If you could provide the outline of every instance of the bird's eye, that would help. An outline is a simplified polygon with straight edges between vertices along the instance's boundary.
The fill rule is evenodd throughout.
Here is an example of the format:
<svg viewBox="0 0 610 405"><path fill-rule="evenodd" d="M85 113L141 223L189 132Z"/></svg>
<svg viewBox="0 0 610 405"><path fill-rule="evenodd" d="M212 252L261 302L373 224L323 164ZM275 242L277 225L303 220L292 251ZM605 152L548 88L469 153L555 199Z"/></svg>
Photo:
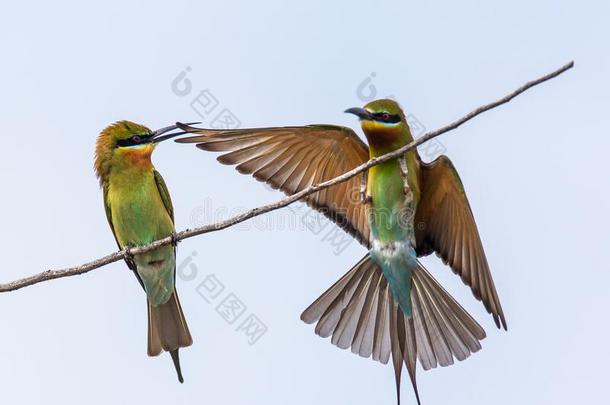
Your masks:
<svg viewBox="0 0 610 405"><path fill-rule="evenodd" d="M390 114L386 112L382 114L381 117L384 121L388 121L390 118Z"/></svg>
<svg viewBox="0 0 610 405"><path fill-rule="evenodd" d="M131 137L131 141L134 143L140 143L142 139L141 138L140 136L136 135L135 135Z"/></svg>

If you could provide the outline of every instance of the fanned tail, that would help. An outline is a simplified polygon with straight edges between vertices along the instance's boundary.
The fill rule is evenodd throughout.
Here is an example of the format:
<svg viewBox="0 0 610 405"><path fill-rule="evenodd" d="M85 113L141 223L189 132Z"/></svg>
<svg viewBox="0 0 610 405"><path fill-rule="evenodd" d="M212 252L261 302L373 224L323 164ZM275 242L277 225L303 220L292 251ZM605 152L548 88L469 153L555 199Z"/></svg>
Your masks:
<svg viewBox="0 0 610 405"><path fill-rule="evenodd" d="M191 346L193 342L178 298L175 288L168 302L155 307L148 303L148 356L158 356L162 351L166 351L170 352L177 373L178 379L182 384L184 382L180 365L179 356L179 348Z"/></svg>
<svg viewBox="0 0 610 405"><path fill-rule="evenodd" d="M323 337L332 336L331 342L344 350L350 347L353 352L386 364L392 355L397 387L397 399L400 404L400 386L403 361L407 369L418 403L420 402L416 381L416 358L425 370L441 365L446 366L453 364L453 358L463 360L481 348L480 342L485 336L484 330L440 285L419 262L413 273L411 297L413 316L408 318L394 299L381 270L368 254L303 312L301 319L308 324L316 323L315 333Z"/></svg>

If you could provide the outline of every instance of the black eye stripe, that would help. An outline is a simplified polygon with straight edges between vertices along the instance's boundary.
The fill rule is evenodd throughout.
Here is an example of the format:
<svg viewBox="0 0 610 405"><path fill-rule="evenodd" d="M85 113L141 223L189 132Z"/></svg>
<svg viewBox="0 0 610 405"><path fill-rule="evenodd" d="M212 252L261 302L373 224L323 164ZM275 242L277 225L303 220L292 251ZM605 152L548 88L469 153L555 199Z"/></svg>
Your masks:
<svg viewBox="0 0 610 405"><path fill-rule="evenodd" d="M136 146L142 144L147 143L152 135L150 134L146 134L144 135L134 135L131 137L127 139L118 140L116 144L120 147L125 147Z"/></svg>
<svg viewBox="0 0 610 405"><path fill-rule="evenodd" d="M376 121L387 123L397 123L401 121L400 115L396 114L390 114L386 112L377 112L379 113L374 113L372 114Z"/></svg>

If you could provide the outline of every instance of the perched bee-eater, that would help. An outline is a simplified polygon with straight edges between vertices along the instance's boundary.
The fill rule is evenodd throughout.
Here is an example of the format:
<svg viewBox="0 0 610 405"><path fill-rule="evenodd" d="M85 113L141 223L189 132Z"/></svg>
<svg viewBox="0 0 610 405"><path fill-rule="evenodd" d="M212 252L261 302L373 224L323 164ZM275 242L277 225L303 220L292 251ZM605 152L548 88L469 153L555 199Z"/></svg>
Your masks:
<svg viewBox="0 0 610 405"><path fill-rule="evenodd" d="M158 143L179 134L169 134L176 126L167 127L154 132L143 126L127 121L119 121L103 130L96 141L95 168L103 193L105 212L111 229L120 248L140 246L173 235L175 231L173 208L169 192L161 175L155 169L150 158ZM148 305L148 356L157 356L163 351L170 352L180 382L183 382L179 359L179 348L191 346L192 340L178 297L175 284L176 254L174 244L126 259L127 266L133 271L146 293Z"/></svg>
<svg viewBox="0 0 610 405"><path fill-rule="evenodd" d="M386 363L392 357L396 378L398 402L400 402L400 381L403 361L406 366L419 404L415 374L417 357L424 369L452 365L455 358L462 360L481 348L480 342L485 336L484 330L437 282L416 258L435 252L470 286L475 297L483 302L499 327L506 324L473 216L460 179L450 160L444 155L430 163L423 162L415 149L401 157L372 167L364 174L306 197L305 202L335 222L370 250L367 255L305 311L301 318L308 323L317 323L315 332L322 337L332 336L332 343L344 349L351 347L352 352ZM396 102L387 99L374 101L361 108L351 108L345 111L358 116L369 147L349 128L327 125L230 130L208 130L177 124L184 130L198 135L177 141L196 144L202 150L228 152L217 158L223 164L236 164L239 172L252 175L289 195L342 174L373 158L395 150L413 141L404 113Z"/></svg>

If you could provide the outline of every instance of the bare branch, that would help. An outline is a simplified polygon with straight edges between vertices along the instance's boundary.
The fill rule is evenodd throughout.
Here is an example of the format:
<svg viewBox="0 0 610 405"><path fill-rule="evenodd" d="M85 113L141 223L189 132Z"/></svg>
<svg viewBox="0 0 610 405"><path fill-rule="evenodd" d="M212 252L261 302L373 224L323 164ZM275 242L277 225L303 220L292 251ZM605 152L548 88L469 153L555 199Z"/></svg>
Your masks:
<svg viewBox="0 0 610 405"><path fill-rule="evenodd" d="M225 229L255 217L287 206L309 195L347 180L367 170L373 166L395 158L431 139L456 128L482 113L506 103L527 90L557 76L570 69L575 65L573 61L558 69L537 79L528 82L511 93L498 100L482 106L446 126L426 134L409 144L383 156L373 159L335 178L313 186L273 203L249 210L238 215L220 222L182 231L175 235L175 239L180 241L200 235ZM131 255L135 255L151 251L163 246L173 243L174 239L170 236L147 245L119 251L85 264L79 266L57 270L50 270L28 277L4 284L0 284L0 292L13 291L49 280L83 274L111 263L119 261Z"/></svg>

